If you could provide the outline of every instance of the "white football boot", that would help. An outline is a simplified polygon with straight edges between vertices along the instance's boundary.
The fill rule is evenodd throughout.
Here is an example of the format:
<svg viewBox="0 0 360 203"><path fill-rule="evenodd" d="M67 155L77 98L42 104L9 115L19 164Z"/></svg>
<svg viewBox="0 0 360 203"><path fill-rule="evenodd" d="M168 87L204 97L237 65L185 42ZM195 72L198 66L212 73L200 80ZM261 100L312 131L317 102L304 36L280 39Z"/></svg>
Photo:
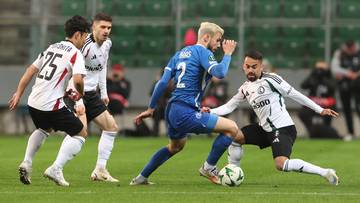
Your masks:
<svg viewBox="0 0 360 203"><path fill-rule="evenodd" d="M202 176L208 178L212 183L217 184L221 184L220 181L219 177L218 176L218 171L216 167L215 167L211 170L206 170L203 165L199 170L200 176Z"/></svg>
<svg viewBox="0 0 360 203"><path fill-rule="evenodd" d="M115 182L119 182L119 180L112 177L106 168L102 168L96 167L93 171L91 175L91 180L96 181Z"/></svg>
<svg viewBox="0 0 360 203"><path fill-rule="evenodd" d="M332 169L326 169L328 170L325 176L324 176L330 184L334 185L338 185L339 183L339 179L337 175L336 176L336 171Z"/></svg>
<svg viewBox="0 0 360 203"><path fill-rule="evenodd" d="M132 179L132 180L129 185L131 186L140 185L152 185L155 183L148 181L148 179L144 177L139 175L139 176L136 177Z"/></svg>
<svg viewBox="0 0 360 203"><path fill-rule="evenodd" d="M27 184L31 184L31 179L30 175L32 171L32 166L29 162L23 161L19 166L19 173L20 181L24 184L29 185Z"/></svg>
<svg viewBox="0 0 360 203"><path fill-rule="evenodd" d="M44 177L45 177L55 182L56 184L60 186L64 186L66 187L70 185L64 178L63 174L62 169L53 165L46 169L44 173Z"/></svg>

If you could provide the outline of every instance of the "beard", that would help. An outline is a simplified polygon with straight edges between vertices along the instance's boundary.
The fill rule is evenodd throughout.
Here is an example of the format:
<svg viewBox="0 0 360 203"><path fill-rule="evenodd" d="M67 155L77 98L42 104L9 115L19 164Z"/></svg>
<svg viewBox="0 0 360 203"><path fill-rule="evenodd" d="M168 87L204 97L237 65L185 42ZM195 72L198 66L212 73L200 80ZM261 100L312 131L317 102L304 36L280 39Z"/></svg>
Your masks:
<svg viewBox="0 0 360 203"><path fill-rule="evenodd" d="M256 75L252 73L248 73L250 74L247 74L247 79L252 82L256 81L257 79Z"/></svg>

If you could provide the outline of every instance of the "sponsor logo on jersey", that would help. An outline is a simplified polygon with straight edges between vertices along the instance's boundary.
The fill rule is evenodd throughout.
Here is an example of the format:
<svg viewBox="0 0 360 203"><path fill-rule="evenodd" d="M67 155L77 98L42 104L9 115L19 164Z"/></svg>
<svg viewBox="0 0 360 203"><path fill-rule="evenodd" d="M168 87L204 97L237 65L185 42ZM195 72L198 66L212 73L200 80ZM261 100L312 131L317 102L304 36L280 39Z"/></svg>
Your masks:
<svg viewBox="0 0 360 203"><path fill-rule="evenodd" d="M254 104L253 106L252 104L252 108L255 109L263 107L270 104L270 100L268 99L264 100L263 100L259 102Z"/></svg>
<svg viewBox="0 0 360 203"><path fill-rule="evenodd" d="M257 91L258 94L263 94L265 92L265 88L262 86L260 86Z"/></svg>
<svg viewBox="0 0 360 203"><path fill-rule="evenodd" d="M192 52L189 50L185 50L180 52L179 57L180 59L187 58L191 57Z"/></svg>
<svg viewBox="0 0 360 203"><path fill-rule="evenodd" d="M99 65L95 67L85 65L86 70L89 71L101 71L103 68L101 64L97 64Z"/></svg>

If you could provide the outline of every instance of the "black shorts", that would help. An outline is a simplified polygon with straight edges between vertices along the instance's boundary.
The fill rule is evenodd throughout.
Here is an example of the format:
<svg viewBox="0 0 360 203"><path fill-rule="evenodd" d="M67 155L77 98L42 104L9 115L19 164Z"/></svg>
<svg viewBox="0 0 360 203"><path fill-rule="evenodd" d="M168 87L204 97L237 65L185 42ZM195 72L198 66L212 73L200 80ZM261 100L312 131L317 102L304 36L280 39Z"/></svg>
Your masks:
<svg viewBox="0 0 360 203"><path fill-rule="evenodd" d="M63 131L72 136L79 134L82 129L83 129L83 125L81 121L74 115L75 114L65 107L55 111L42 111L28 106L29 112L34 123L36 127L45 130L53 129L55 131L59 131L57 130Z"/></svg>
<svg viewBox="0 0 360 203"><path fill-rule="evenodd" d="M108 110L105 104L102 100L99 94L95 91L88 91L90 92L85 92L85 94L82 98L85 106L86 112L87 122L90 122L95 118L105 111ZM64 98L64 100L68 108L69 108L74 112L76 112L74 108L75 102L71 100L68 98Z"/></svg>
<svg viewBox="0 0 360 203"><path fill-rule="evenodd" d="M280 156L284 156L290 158L291 153L292 151L292 147L296 139L297 132L295 126L293 125L277 129L276 131L270 132L266 132L262 127L257 124L252 124L247 126L246 126L241 129L245 137L245 144L251 144L259 146L261 150L262 149L271 146L272 148L273 158Z"/></svg>
<svg viewBox="0 0 360 203"><path fill-rule="evenodd" d="M87 122L89 122L91 121L102 113L108 109L98 93L95 91L91 91L89 92L85 92L83 99L86 110Z"/></svg>

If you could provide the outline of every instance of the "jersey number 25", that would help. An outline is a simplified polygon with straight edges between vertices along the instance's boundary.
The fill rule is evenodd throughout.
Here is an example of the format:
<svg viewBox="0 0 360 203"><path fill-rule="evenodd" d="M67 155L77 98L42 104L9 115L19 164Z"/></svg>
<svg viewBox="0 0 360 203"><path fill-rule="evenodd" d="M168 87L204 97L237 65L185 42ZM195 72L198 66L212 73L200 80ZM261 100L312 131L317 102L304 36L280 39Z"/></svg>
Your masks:
<svg viewBox="0 0 360 203"><path fill-rule="evenodd" d="M62 57L62 54L51 52L47 52L47 53L45 57L46 60L41 69L37 77L41 79L50 80L51 80L54 75L55 72L57 68L57 65L53 63L57 57L60 58Z"/></svg>

